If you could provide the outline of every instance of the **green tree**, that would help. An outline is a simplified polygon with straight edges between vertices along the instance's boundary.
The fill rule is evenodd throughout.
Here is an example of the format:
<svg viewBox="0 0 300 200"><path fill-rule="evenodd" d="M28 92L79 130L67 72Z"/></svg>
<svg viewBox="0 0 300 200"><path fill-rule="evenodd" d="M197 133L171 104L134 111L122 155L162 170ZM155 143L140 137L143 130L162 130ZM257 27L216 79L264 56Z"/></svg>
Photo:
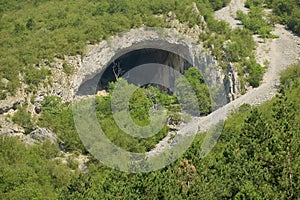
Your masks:
<svg viewBox="0 0 300 200"><path fill-rule="evenodd" d="M274 119L272 124L274 137L274 143L272 143L271 148L274 152L274 166L272 175L273 175L275 181L279 186L282 191L285 191L284 195L286 199L293 199L299 192L299 186L295 183L299 181L298 177L294 177L295 173L294 170L298 170L298 165L293 164L299 157L297 152L299 148L297 144L299 129L296 128L300 125L296 124L295 117L295 111L293 103L291 103L283 92L278 98L273 107L273 119Z"/></svg>

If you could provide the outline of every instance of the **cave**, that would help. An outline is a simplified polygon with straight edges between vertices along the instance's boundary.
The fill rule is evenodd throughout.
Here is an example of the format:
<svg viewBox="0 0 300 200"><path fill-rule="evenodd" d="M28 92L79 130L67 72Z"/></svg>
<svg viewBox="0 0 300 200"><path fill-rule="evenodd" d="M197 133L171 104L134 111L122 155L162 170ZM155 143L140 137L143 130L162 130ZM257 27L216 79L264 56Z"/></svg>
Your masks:
<svg viewBox="0 0 300 200"><path fill-rule="evenodd" d="M147 64L159 64L171 67L171 69L175 70L182 74L187 69L193 65L187 60L180 55L173 52L162 49L154 48L142 48L140 49L135 49L115 55L105 67L95 76L91 79L83 83L80 87L81 95L93 94L89 91L107 90L109 82L114 82L117 78L121 77L127 79L123 75L128 74L129 71L135 67ZM153 73L145 72L144 76L150 76L155 77L161 79L165 82L168 82L164 85L171 85L172 88L175 83L175 79L172 70L161 72L163 71L158 70ZM152 84L153 85L162 91L169 93L173 93L169 89L161 85ZM94 88L90 89L93 84L96 88L96 90ZM131 84L130 80L127 81Z"/></svg>
<svg viewBox="0 0 300 200"><path fill-rule="evenodd" d="M117 78L125 74L130 70L137 66L139 66L152 63L165 65L171 67L176 70L182 73L192 65L186 60L180 56L172 52L160 49L149 48L140 49L131 51L111 61L104 71L100 80L98 84L98 90L107 89L109 82L116 81ZM171 71L168 73L170 77L160 77L165 80L173 82L172 77ZM166 90L168 89L155 85L160 89ZM156 71L156 76L159 75L161 71ZM145 76L150 76L151 74L144 73ZM153 77L155 74L152 74ZM174 83L169 83L172 84Z"/></svg>

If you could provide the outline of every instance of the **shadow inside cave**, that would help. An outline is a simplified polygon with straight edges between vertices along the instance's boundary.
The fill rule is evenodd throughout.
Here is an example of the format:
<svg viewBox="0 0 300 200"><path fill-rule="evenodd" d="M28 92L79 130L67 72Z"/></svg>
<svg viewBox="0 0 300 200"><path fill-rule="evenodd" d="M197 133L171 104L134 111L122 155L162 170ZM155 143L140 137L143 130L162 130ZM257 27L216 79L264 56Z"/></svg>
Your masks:
<svg viewBox="0 0 300 200"><path fill-rule="evenodd" d="M114 82L117 78L121 77L125 74L130 76L130 70L142 65L149 64L158 64L165 65L171 68L167 71L156 70L155 73L149 73L145 72L138 75L141 76L152 76L153 78L157 78L162 79L165 84L163 85L169 85L173 87L175 83L174 74L174 70L175 70L182 74L186 70L193 65L187 60L181 56L175 53L166 50L153 48L144 48L140 49L136 49L123 54L112 59L101 72L96 74L93 78L86 81L81 85L78 91L77 95L91 95L95 94L98 90L107 90L110 82ZM159 85L152 84L156 87L162 91L170 92L166 87Z"/></svg>

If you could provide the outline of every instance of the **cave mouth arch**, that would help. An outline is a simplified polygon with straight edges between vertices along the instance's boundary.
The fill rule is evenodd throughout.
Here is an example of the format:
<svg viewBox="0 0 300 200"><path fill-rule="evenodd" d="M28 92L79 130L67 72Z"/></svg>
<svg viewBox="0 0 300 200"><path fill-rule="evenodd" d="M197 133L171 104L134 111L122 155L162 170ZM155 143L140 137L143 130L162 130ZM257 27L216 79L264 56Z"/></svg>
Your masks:
<svg viewBox="0 0 300 200"><path fill-rule="evenodd" d="M114 58L109 62L102 75L97 86L97 90L106 90L108 87L108 83L116 81L116 79L120 77L135 67L141 65L154 63L157 64L162 64L170 67L182 73L187 69L193 65L184 58L176 53L161 49L153 48L141 48L143 49L138 49L130 51L116 58ZM172 75L171 70L169 73L170 77L160 77L167 81ZM158 76L161 71L157 71Z"/></svg>
<svg viewBox="0 0 300 200"><path fill-rule="evenodd" d="M147 45L147 46L142 43L132 46L128 48L122 49L115 53L113 57L92 77L82 83L79 88L77 95L83 96L86 95L93 95L97 93L97 91L103 90L107 90L109 82L114 82L123 75L127 73L132 69L138 66L146 64L161 64L170 67L170 69L167 73L162 71L156 71L155 73L157 78L163 79L165 82L169 81L167 85L175 85L174 70L175 70L182 74L189 68L194 65L192 63L192 59L190 58L187 46L183 45L176 44L172 44L162 41L154 41ZM162 91L169 92L168 88L159 85L149 84L156 87ZM149 74L145 74L145 76L149 76Z"/></svg>

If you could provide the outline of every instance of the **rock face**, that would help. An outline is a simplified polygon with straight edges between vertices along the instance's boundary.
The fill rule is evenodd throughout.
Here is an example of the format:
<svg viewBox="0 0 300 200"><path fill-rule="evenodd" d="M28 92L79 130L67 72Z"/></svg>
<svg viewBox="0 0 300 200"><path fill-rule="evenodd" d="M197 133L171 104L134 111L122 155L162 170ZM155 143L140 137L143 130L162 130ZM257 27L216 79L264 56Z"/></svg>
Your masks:
<svg viewBox="0 0 300 200"><path fill-rule="evenodd" d="M63 102L68 102L72 101L74 95L73 91L74 92L73 88L76 87L76 82L73 82L76 80L77 72L81 67L81 64L82 60L80 55L76 55L78 56L65 56L64 60L55 58L55 62L51 63L51 69L53 82L51 87L48 87L46 91L45 89L43 92L45 94L61 97ZM68 73L65 72L64 67L65 66L67 66L72 69L72 72Z"/></svg>
<svg viewBox="0 0 300 200"><path fill-rule="evenodd" d="M241 85L239 80L237 68L230 63L227 66L227 74L226 72L224 83L228 100L230 102L238 98L240 94L241 89Z"/></svg>

